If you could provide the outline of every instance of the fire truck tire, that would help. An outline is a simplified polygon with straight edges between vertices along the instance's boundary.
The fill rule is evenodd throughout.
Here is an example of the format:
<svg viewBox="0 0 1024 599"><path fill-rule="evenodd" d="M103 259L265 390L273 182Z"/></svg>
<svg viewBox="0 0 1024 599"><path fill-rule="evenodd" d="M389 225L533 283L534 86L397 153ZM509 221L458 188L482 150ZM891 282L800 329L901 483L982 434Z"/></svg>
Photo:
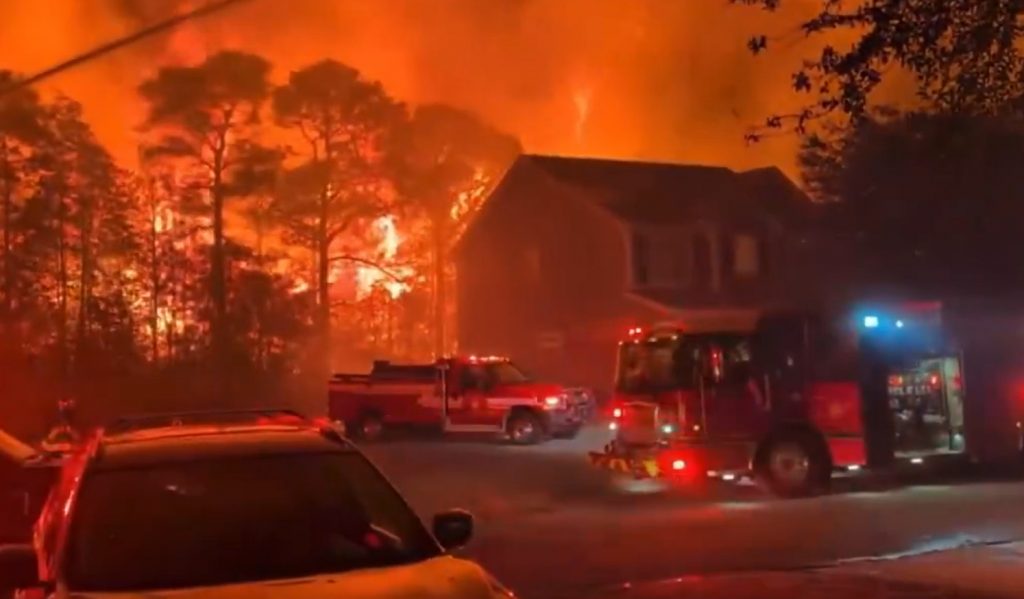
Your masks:
<svg viewBox="0 0 1024 599"><path fill-rule="evenodd" d="M787 431L771 436L758 452L755 467L755 473L762 483L774 494L781 497L805 497L827 491L831 476L831 468L827 447L812 433L804 431Z"/></svg>
<svg viewBox="0 0 1024 599"><path fill-rule="evenodd" d="M372 412L365 412L359 418L351 429L353 436L360 440L371 442L379 440L382 438L384 431L384 424L382 418L378 415Z"/></svg>
<svg viewBox="0 0 1024 599"><path fill-rule="evenodd" d="M528 445L535 444L541 441L544 435L544 428L543 423L537 415L527 410L520 409L512 412L508 418L506 425L506 432L510 441L514 444L521 445Z"/></svg>

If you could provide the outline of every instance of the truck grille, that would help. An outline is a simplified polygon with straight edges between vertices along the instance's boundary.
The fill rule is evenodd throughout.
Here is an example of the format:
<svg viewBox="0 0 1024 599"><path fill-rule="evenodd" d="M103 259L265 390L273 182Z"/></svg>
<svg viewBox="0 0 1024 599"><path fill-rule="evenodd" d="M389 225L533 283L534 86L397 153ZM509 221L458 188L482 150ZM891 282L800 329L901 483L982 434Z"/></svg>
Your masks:
<svg viewBox="0 0 1024 599"><path fill-rule="evenodd" d="M630 403L623 406L616 438L623 443L630 445L653 445L659 441L659 432L658 409L657 405L648 403Z"/></svg>

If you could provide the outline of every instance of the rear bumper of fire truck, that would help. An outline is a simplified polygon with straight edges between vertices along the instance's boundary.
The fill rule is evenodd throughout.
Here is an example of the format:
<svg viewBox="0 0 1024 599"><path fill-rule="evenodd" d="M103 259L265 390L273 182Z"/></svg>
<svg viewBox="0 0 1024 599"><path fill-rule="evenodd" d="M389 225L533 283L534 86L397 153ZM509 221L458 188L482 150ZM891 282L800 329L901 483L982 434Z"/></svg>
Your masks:
<svg viewBox="0 0 1024 599"><path fill-rule="evenodd" d="M749 442L704 442L695 440L669 442L652 446L629 446L613 441L600 452L590 452L589 457L591 464L597 467L631 475L637 478L664 478L668 477L689 480L700 478L722 478L732 480L749 472L753 447Z"/></svg>

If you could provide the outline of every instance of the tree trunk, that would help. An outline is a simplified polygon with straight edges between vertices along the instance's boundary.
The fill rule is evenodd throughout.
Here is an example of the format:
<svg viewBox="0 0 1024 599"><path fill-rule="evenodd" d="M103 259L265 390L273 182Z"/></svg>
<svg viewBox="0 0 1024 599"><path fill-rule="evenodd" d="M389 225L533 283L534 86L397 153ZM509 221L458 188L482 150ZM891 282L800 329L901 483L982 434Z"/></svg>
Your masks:
<svg viewBox="0 0 1024 599"><path fill-rule="evenodd" d="M150 179L148 191L150 205L149 250L151 295L150 300L150 316L152 364L155 368L159 363L159 315L160 283L158 257L158 233L156 221L159 214L154 182Z"/></svg>
<svg viewBox="0 0 1024 599"><path fill-rule="evenodd" d="M447 289L445 272L446 248L445 230L440 218L434 218L431 223L432 235L434 294L433 316L434 342L434 357L440 357L445 354L446 346Z"/></svg>
<svg viewBox="0 0 1024 599"><path fill-rule="evenodd" d="M226 271L224 247L224 223L223 216L224 200L223 179L225 140L222 136L214 155L211 192L213 219L213 245L211 249L211 278L210 287L214 313L212 325L213 345L215 355L219 366L223 368L227 349L226 314L227 310L226 291Z"/></svg>
<svg viewBox="0 0 1024 599"><path fill-rule="evenodd" d="M93 228L93 212L91 200L80 201L80 236L78 316L76 326L75 353L76 371L78 367L78 363L84 355L89 316L89 304L91 300L91 287L93 276L92 236Z"/></svg>
<svg viewBox="0 0 1024 599"><path fill-rule="evenodd" d="M57 341L58 361L61 380L66 382L68 376L67 335L67 322L68 276L66 254L65 221L66 221L65 206L61 191L54 195L57 202L58 277L58 298Z"/></svg>
<svg viewBox="0 0 1024 599"><path fill-rule="evenodd" d="M318 315L321 337L321 353L323 361L324 372L330 372L332 360L330 351L331 347L330 296L329 290L330 258L330 248L331 240L329 236L330 214L330 198L333 167L333 150L330 138L331 124L329 115L324 115L324 127L322 131L322 135L324 142L324 159L326 167L325 178L321 191L320 198L317 238L318 246Z"/></svg>
<svg viewBox="0 0 1024 599"><path fill-rule="evenodd" d="M6 137L0 137L0 176L2 176L2 204L3 208L2 237L3 264L2 313L0 317L0 324L7 328L12 313L13 305L13 288L14 268L12 251L13 223L12 215L13 207L13 193L11 177L11 168Z"/></svg>

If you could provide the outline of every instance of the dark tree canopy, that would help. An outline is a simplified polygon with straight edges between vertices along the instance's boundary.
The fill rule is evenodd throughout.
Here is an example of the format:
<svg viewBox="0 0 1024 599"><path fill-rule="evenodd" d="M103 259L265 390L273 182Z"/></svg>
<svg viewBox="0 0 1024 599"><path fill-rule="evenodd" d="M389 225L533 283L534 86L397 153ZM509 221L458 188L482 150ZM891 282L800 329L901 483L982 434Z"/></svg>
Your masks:
<svg viewBox="0 0 1024 599"><path fill-rule="evenodd" d="M835 130L831 136L811 136L806 139L800 156L806 187L828 204L836 223L856 242L856 250L861 257L876 257L871 277L923 291L929 290L941 293L985 293L1020 292L1024 274L1024 254L1018 241L1024 237L1024 204L1020 200L1020 190L1024 188L1024 173L1019 166L1019 157L1024 155L1024 123L1007 117L889 113L863 119L856 127Z"/></svg>
<svg viewBox="0 0 1024 599"><path fill-rule="evenodd" d="M829 113L842 113L856 120L867 113L871 93L896 66L914 76L919 98L927 110L963 114L998 114L1018 108L1022 92L1022 75L1024 64L1019 46L1024 5L1020 0L867 0L859 1L821 0L818 15L800 24L806 36L823 36L827 41L830 31L854 31L859 38L848 48L827 44L818 56L810 56L793 76L793 87L812 96L803 111L789 116L800 132L808 120ZM730 0L735 3L759 6L773 11L788 0ZM771 49L771 41L762 35L749 40L748 46L755 53ZM784 116L768 118L768 128L783 127Z"/></svg>

